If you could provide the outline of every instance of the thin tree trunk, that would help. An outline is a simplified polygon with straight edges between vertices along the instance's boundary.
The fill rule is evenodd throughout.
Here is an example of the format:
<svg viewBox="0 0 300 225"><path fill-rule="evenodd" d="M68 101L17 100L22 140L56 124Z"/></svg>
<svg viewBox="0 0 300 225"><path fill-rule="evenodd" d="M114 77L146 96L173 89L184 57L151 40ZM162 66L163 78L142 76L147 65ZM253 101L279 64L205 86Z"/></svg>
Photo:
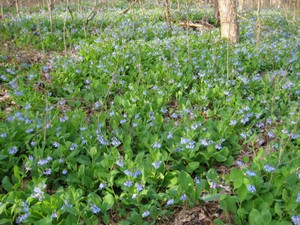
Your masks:
<svg viewBox="0 0 300 225"><path fill-rule="evenodd" d="M260 16L261 8L261 0L257 0L257 13L256 28L256 44L258 45L260 41L261 29L261 20Z"/></svg>
<svg viewBox="0 0 300 225"><path fill-rule="evenodd" d="M4 17L3 3L4 0L1 0L1 12L0 19L3 19Z"/></svg>
<svg viewBox="0 0 300 225"><path fill-rule="evenodd" d="M180 0L177 0L177 9L180 13L181 8L180 5Z"/></svg>
<svg viewBox="0 0 300 225"><path fill-rule="evenodd" d="M236 4L235 0L219 0L220 21L221 23L221 38L225 38L229 40L229 41L233 43L237 43L239 39L239 29L237 21L237 13Z"/></svg>
<svg viewBox="0 0 300 225"><path fill-rule="evenodd" d="M169 0L165 0L165 5L166 15L166 19L168 24L171 29L172 29L171 21L170 16L170 9Z"/></svg>
<svg viewBox="0 0 300 225"><path fill-rule="evenodd" d="M220 19L220 15L219 8L218 0L215 0L214 3L214 19L217 21L221 20Z"/></svg>
<svg viewBox="0 0 300 225"><path fill-rule="evenodd" d="M15 5L17 13L18 16L19 14L19 4L18 0L15 0Z"/></svg>
<svg viewBox="0 0 300 225"><path fill-rule="evenodd" d="M51 34L53 31L53 18L52 14L53 8L53 4L52 0L48 0L48 9L50 24L50 28Z"/></svg>
<svg viewBox="0 0 300 225"><path fill-rule="evenodd" d="M245 10L244 9L245 0L240 0L239 3L239 10L241 11Z"/></svg>

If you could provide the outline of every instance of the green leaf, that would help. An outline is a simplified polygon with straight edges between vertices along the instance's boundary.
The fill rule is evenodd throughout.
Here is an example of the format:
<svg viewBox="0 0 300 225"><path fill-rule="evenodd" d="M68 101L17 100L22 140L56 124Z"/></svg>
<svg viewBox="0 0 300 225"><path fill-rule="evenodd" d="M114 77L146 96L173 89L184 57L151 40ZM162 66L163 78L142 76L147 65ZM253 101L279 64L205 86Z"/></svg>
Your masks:
<svg viewBox="0 0 300 225"><path fill-rule="evenodd" d="M237 194L240 200L241 201L245 200L248 192L247 188L243 183L239 189L238 187Z"/></svg>
<svg viewBox="0 0 300 225"><path fill-rule="evenodd" d="M92 179L88 176L84 176L82 179L82 180L84 184L87 188L91 188L93 186Z"/></svg>
<svg viewBox="0 0 300 225"><path fill-rule="evenodd" d="M281 221L281 223L280 221L278 225L294 225L290 222L286 221Z"/></svg>
<svg viewBox="0 0 300 225"><path fill-rule="evenodd" d="M2 181L2 186L5 190L9 192L13 190L13 186L8 177L6 176L5 176Z"/></svg>
<svg viewBox="0 0 300 225"><path fill-rule="evenodd" d="M268 193L265 193L261 196L264 201L270 206L272 205L274 200L273 197L272 193L270 192L266 192Z"/></svg>
<svg viewBox="0 0 300 225"><path fill-rule="evenodd" d="M110 218L108 214L106 213L104 213L103 217L103 221L105 224L109 224L110 220Z"/></svg>
<svg viewBox="0 0 300 225"><path fill-rule="evenodd" d="M3 203L5 204L0 205L0 215L3 213L6 208L7 203Z"/></svg>
<svg viewBox="0 0 300 225"><path fill-rule="evenodd" d="M188 193L193 191L194 180L193 182L193 180L188 173L184 171L180 171L180 172L178 176L178 183L182 188L184 190Z"/></svg>
<svg viewBox="0 0 300 225"><path fill-rule="evenodd" d="M19 168L17 165L14 165L13 169L14 173L14 175L17 179L19 183L21 180Z"/></svg>
<svg viewBox="0 0 300 225"><path fill-rule="evenodd" d="M234 168L234 169L231 170L230 174L230 178L233 182L234 188L236 189L241 187L243 183L244 175L242 171Z"/></svg>
<svg viewBox="0 0 300 225"><path fill-rule="evenodd" d="M90 160L87 156L81 155L79 157L78 155L76 161L81 164L83 165L90 166L91 164Z"/></svg>
<svg viewBox="0 0 300 225"><path fill-rule="evenodd" d="M191 173L198 168L199 168L199 164L201 163L197 162L190 162L187 167L187 170L190 174Z"/></svg>
<svg viewBox="0 0 300 225"><path fill-rule="evenodd" d="M224 225L223 221L220 219L215 219L214 222L215 225Z"/></svg>
<svg viewBox="0 0 300 225"><path fill-rule="evenodd" d="M227 160L229 153L229 149L226 147L223 148L218 152L214 155L216 156L214 156L217 162L225 162Z"/></svg>
<svg viewBox="0 0 300 225"><path fill-rule="evenodd" d="M0 222L0 224L7 224L5 225L9 224L13 224L12 218L11 220L9 219L1 219Z"/></svg>
<svg viewBox="0 0 300 225"><path fill-rule="evenodd" d="M44 218L38 221L34 222L35 225L52 225L52 218L51 217L48 217Z"/></svg>
<svg viewBox="0 0 300 225"><path fill-rule="evenodd" d="M139 214L135 212L134 212L130 215L129 220L130 221L134 223L132 224L142 224L142 216Z"/></svg>
<svg viewBox="0 0 300 225"><path fill-rule="evenodd" d="M264 224L263 222L262 224L260 212L257 209L253 208L250 213L249 216L249 224L254 225L259 225Z"/></svg>
<svg viewBox="0 0 300 225"><path fill-rule="evenodd" d="M93 148L90 148L89 152L88 152L91 157L93 158L97 153L97 148L95 147L91 147Z"/></svg>
<svg viewBox="0 0 300 225"><path fill-rule="evenodd" d="M275 208L274 206L275 212L275 213L281 217L282 215L282 211L279 203L275 203Z"/></svg>
<svg viewBox="0 0 300 225"><path fill-rule="evenodd" d="M272 216L269 210L267 209L263 209L261 213L261 217L263 221L263 224L271 224L272 218Z"/></svg>
<svg viewBox="0 0 300 225"><path fill-rule="evenodd" d="M220 198L223 194L214 194L210 195L212 194L206 194L208 195L204 195L206 196L201 198L201 199L206 202L211 201L219 200Z"/></svg>
<svg viewBox="0 0 300 225"><path fill-rule="evenodd" d="M9 156L5 155L0 154L0 161L7 158Z"/></svg>
<svg viewBox="0 0 300 225"><path fill-rule="evenodd" d="M67 217L64 224L67 224L65 225L70 224L77 224L78 223L77 218L75 215L69 214L71 215L67 215L69 216Z"/></svg>
<svg viewBox="0 0 300 225"><path fill-rule="evenodd" d="M214 168L211 168L207 173L206 178L209 180L216 181L218 177L218 174Z"/></svg>
<svg viewBox="0 0 300 225"><path fill-rule="evenodd" d="M112 194L106 194L103 199L103 210L106 211L112 208L114 204L114 198Z"/></svg>

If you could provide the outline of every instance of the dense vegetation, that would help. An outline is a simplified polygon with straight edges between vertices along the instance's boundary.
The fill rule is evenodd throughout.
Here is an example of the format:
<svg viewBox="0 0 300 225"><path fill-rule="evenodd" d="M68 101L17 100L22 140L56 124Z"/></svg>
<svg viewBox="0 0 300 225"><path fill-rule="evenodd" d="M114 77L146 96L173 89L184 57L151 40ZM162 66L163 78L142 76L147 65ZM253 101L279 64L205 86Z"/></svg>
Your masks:
<svg viewBox="0 0 300 225"><path fill-rule="evenodd" d="M64 5L57 6L53 12L54 30L51 34L47 9L24 8L19 15L9 14L0 21L0 39L3 47L0 51L0 183L0 224L97 224L101 222L108 224L114 220L121 224L153 224L172 220L172 215L178 207L201 207L208 202L217 204L226 216L212 218L216 224L300 224L300 157L299 101L300 89L300 38L299 21L292 20L278 11L264 10L261 15L262 25L260 42L256 44L255 33L256 13L246 13L239 19L241 38L240 43L233 46L219 38L219 28L204 31L185 29L178 24L183 20L197 21L205 19L213 23L211 9L182 9L182 12L172 13L172 28L166 22L164 9L153 5L145 5L146 10L136 7L123 14L125 6L104 7L92 18L92 6L87 3L78 7L71 4L69 12Z"/></svg>

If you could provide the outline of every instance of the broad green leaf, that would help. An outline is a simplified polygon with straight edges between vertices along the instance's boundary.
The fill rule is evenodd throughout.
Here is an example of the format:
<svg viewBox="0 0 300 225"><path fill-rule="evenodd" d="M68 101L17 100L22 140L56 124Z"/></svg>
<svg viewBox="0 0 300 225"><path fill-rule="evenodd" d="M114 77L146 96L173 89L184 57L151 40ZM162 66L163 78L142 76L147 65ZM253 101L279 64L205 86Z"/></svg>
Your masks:
<svg viewBox="0 0 300 225"><path fill-rule="evenodd" d="M261 212L261 217L263 221L263 224L271 224L272 218L272 216L269 210L267 209L263 209Z"/></svg>
<svg viewBox="0 0 300 225"><path fill-rule="evenodd" d="M184 190L188 193L188 192L193 191L194 180L193 182L193 180L188 173L184 171L180 171L178 178L178 183L182 188Z"/></svg>
<svg viewBox="0 0 300 225"><path fill-rule="evenodd" d="M103 210L106 210L104 211L111 209L113 207L114 203L114 199L113 195L108 193L108 194L105 195L103 199Z"/></svg>
<svg viewBox="0 0 300 225"><path fill-rule="evenodd" d="M214 153L214 156L217 162L224 162L226 161L228 157L229 151L227 147L222 148L219 152L218 151L215 155Z"/></svg>
<svg viewBox="0 0 300 225"><path fill-rule="evenodd" d="M7 176L5 176L2 181L2 186L5 190L9 192L13 190L13 185Z"/></svg>
<svg viewBox="0 0 300 225"><path fill-rule="evenodd" d="M237 190L237 194L240 200L241 201L245 200L248 193L248 192L247 188L244 184L240 186Z"/></svg>
<svg viewBox="0 0 300 225"><path fill-rule="evenodd" d="M135 212L134 212L130 215L129 220L130 221L134 223L132 224L142 224L142 216L139 214Z"/></svg>
<svg viewBox="0 0 300 225"><path fill-rule="evenodd" d="M234 168L234 169L231 170L230 174L230 178L233 182L234 187L235 189L240 188L243 183L244 175L242 171Z"/></svg>
<svg viewBox="0 0 300 225"><path fill-rule="evenodd" d="M187 167L187 171L191 173L192 172L198 168L200 163L198 162L190 162Z"/></svg>
<svg viewBox="0 0 300 225"><path fill-rule="evenodd" d="M281 221L281 223L280 221L278 225L294 225L290 222L286 221Z"/></svg>
<svg viewBox="0 0 300 225"><path fill-rule="evenodd" d="M65 224L66 225L73 224L77 224L78 222L77 217L75 215L71 214L66 218L64 225Z"/></svg>
<svg viewBox="0 0 300 225"><path fill-rule="evenodd" d="M265 223L262 223L260 212L257 209L253 208L250 213L249 216L249 224L254 225L260 225Z"/></svg>
<svg viewBox="0 0 300 225"><path fill-rule="evenodd" d="M35 225L52 225L52 218L51 217L48 217L44 218L38 221L34 222Z"/></svg>
<svg viewBox="0 0 300 225"><path fill-rule="evenodd" d="M97 148L96 147L92 147L91 149L90 147L89 154L92 158L97 154Z"/></svg>
<svg viewBox="0 0 300 225"><path fill-rule="evenodd" d="M281 207L279 203L275 203L275 208L274 206L275 212L277 215L281 216L283 212L282 213Z"/></svg>
<svg viewBox="0 0 300 225"><path fill-rule="evenodd" d="M208 195L204 195L206 196L201 198L201 199L206 202L211 201L215 201L220 199L220 197L224 194L216 194L210 195L212 194L206 194Z"/></svg>
<svg viewBox="0 0 300 225"><path fill-rule="evenodd" d="M91 161L90 160L87 156L81 155L76 157L77 158L76 161L81 164L83 165L90 166L91 165Z"/></svg>
<svg viewBox="0 0 300 225"><path fill-rule="evenodd" d="M218 177L218 175L217 171L213 168L211 168L207 173L206 178L209 180L216 181Z"/></svg>

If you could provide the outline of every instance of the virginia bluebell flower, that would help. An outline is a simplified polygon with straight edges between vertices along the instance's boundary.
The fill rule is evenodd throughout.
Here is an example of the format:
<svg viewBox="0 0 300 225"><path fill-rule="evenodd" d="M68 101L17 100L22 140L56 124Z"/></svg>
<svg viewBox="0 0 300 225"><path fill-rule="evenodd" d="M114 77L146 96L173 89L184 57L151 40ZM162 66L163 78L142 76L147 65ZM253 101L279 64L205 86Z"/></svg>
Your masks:
<svg viewBox="0 0 300 225"><path fill-rule="evenodd" d="M254 193L256 192L256 189L254 185L249 185L251 184L247 185L247 188L249 192Z"/></svg>
<svg viewBox="0 0 300 225"><path fill-rule="evenodd" d="M146 211L142 213L142 217L144 218L150 215L150 212L148 211Z"/></svg>
<svg viewBox="0 0 300 225"><path fill-rule="evenodd" d="M174 204L174 199L169 199L167 202L168 207L169 206Z"/></svg>
<svg viewBox="0 0 300 225"><path fill-rule="evenodd" d="M272 172L276 169L275 168L269 165L266 165L262 168L267 172Z"/></svg>
<svg viewBox="0 0 300 225"><path fill-rule="evenodd" d="M246 170L246 175L250 177L255 177L256 175L256 173L252 171L248 170L247 172Z"/></svg>
<svg viewBox="0 0 300 225"><path fill-rule="evenodd" d="M152 166L156 169L158 169L160 166L162 162L163 161L156 161L152 163Z"/></svg>
<svg viewBox="0 0 300 225"><path fill-rule="evenodd" d="M16 154L18 150L16 146L13 146L10 150L9 148L9 152L8 150L9 154L13 155L11 154Z"/></svg>
<svg viewBox="0 0 300 225"><path fill-rule="evenodd" d="M123 184L127 187L131 187L133 185L132 181L127 181Z"/></svg>
<svg viewBox="0 0 300 225"><path fill-rule="evenodd" d="M180 198L181 201L186 201L187 199L187 195L185 194L183 194Z"/></svg>
<svg viewBox="0 0 300 225"><path fill-rule="evenodd" d="M300 215L295 215L291 217L291 219L294 224L295 225L300 225Z"/></svg>
<svg viewBox="0 0 300 225"><path fill-rule="evenodd" d="M102 210L94 204L92 204L91 203L90 208L93 213L93 214L97 214L98 213Z"/></svg>

